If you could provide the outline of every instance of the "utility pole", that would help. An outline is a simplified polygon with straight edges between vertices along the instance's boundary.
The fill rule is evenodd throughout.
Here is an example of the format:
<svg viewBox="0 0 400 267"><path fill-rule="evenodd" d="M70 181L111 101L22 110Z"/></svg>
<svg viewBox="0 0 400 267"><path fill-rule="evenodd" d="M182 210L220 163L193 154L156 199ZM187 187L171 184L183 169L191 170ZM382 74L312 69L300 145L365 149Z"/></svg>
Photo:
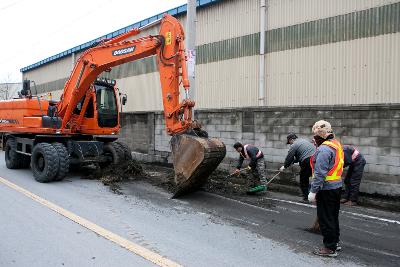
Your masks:
<svg viewBox="0 0 400 267"><path fill-rule="evenodd" d="M186 35L186 45L188 62L188 76L190 84L190 98L195 101L196 100L195 79L195 75L196 53L196 21L197 23L196 14L196 0L188 0L187 5L187 12Z"/></svg>

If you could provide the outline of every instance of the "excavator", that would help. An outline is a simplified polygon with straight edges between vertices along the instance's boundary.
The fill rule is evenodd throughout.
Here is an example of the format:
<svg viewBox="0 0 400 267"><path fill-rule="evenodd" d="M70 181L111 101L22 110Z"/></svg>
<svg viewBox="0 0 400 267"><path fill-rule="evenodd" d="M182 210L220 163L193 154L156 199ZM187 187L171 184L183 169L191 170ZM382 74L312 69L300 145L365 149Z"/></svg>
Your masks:
<svg viewBox="0 0 400 267"><path fill-rule="evenodd" d="M109 72L114 66L152 56L156 56L160 78L166 133L171 136L171 149L175 175L175 197L194 191L203 185L209 176L218 166L226 154L226 146L218 139L209 137L193 117L193 108L196 104L189 98L189 84L187 72L183 27L178 20L166 13L160 21L160 30L158 35L130 39L144 30L136 28L110 39L105 39L83 52L77 61L64 87L63 93L59 101L54 101L32 94L31 81L27 80L23 81L23 88L16 99L0 101L0 130L7 169L31 168L35 179L39 182L61 181L69 171L70 167L80 165L96 164L102 168L132 159L131 151L125 143L118 141L118 135L120 128L120 106L127 100L117 101L118 93L115 80L99 77L104 72ZM180 85L186 94L180 99Z"/></svg>

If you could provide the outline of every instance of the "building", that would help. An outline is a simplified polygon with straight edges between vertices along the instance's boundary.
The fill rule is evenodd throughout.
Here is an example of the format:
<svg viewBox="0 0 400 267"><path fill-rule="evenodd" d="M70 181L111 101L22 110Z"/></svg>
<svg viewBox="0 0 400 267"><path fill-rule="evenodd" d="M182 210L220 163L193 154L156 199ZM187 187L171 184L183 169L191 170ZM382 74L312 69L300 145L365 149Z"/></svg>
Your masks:
<svg viewBox="0 0 400 267"><path fill-rule="evenodd" d="M272 166L278 165L284 158L286 147L283 141L288 131L294 131L309 137L311 126L316 119L324 118L331 121L343 143L357 145L368 160L366 181L362 183L364 192L400 195L400 142L399 133L400 121L400 1L382 0L349 1L345 0L200 0L197 16L197 27L196 98L198 119L202 121L211 135L220 138L229 146L228 156L235 157L231 144L238 139L255 143L265 151ZM151 57L115 67L108 77L115 78L120 89L128 95L128 103L124 110L137 119L132 127L125 126L122 133L134 150L151 155L167 156L169 151L168 139L163 130L161 92L155 59ZM134 27L139 27L159 18L159 14L21 69L24 78L35 80L39 93L53 92L53 97L59 95L75 62L83 50L102 38L115 36ZM185 23L186 5L167 11ZM143 35L158 33L156 26L143 31Z"/></svg>

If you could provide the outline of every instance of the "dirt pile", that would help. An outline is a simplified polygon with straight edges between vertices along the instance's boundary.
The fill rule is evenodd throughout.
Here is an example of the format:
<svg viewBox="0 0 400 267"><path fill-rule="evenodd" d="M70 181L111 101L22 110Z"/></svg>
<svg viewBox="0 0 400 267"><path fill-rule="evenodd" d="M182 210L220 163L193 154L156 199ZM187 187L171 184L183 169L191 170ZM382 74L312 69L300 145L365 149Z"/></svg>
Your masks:
<svg viewBox="0 0 400 267"><path fill-rule="evenodd" d="M109 186L112 191L121 195L119 183L126 181L141 179L147 176L141 164L134 160L130 160L120 164L116 165L112 164L104 168L100 168L99 166L88 166L84 169L82 179L94 179L99 180L105 185Z"/></svg>
<svg viewBox="0 0 400 267"><path fill-rule="evenodd" d="M205 191L215 193L226 195L243 195L247 191L250 186L250 182L244 174L229 176L229 172L220 170L215 170L210 176L207 182L203 187Z"/></svg>

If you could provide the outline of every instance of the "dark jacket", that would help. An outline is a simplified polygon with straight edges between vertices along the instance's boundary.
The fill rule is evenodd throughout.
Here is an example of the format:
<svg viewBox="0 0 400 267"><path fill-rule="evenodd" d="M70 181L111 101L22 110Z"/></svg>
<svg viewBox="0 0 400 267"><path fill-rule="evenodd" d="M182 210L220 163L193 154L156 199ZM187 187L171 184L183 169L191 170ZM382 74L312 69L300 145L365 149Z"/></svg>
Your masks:
<svg viewBox="0 0 400 267"><path fill-rule="evenodd" d="M352 146L346 145L344 147L343 145L344 159L344 167L347 167L351 165L356 162L361 162L365 161L363 155Z"/></svg>
<svg viewBox="0 0 400 267"><path fill-rule="evenodd" d="M285 160L284 167L287 168L293 163L299 162L300 163L309 158L314 154L316 149L314 143L313 145L310 141L300 138L296 139L295 139L294 143L291 145Z"/></svg>
<svg viewBox="0 0 400 267"><path fill-rule="evenodd" d="M249 165L253 170L256 169L257 164L257 160L262 158L264 157L262 152L256 147L251 145L248 145L247 148L247 153L250 159L250 163ZM245 153L245 149L243 146L242 152L241 150L240 155L237 166L237 169L240 169L242 166L243 162L246 157ZM257 154L259 154L258 158L257 155Z"/></svg>

